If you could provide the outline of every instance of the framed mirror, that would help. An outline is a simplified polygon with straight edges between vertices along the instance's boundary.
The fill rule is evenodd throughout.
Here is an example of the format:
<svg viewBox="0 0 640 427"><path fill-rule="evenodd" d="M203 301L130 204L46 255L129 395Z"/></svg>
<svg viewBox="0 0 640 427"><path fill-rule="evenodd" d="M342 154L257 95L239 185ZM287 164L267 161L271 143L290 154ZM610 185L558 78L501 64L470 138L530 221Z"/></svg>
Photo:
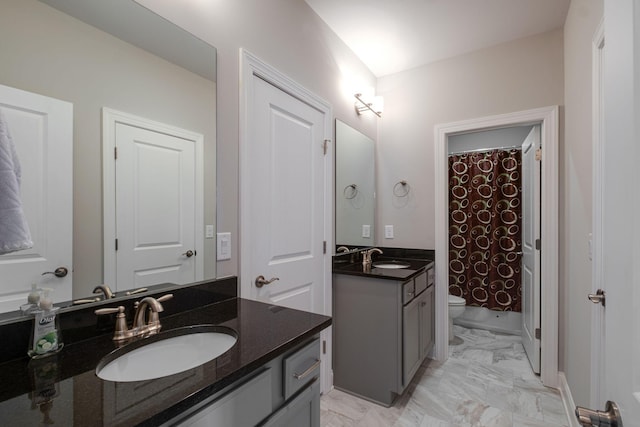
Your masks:
<svg viewBox="0 0 640 427"><path fill-rule="evenodd" d="M0 34L7 43L0 44L0 56L10 58L0 70L0 85L30 94L57 100L72 106L72 158L68 159L71 170L65 172L65 166L46 161L39 165L25 161L22 173L24 179L41 169L60 170L57 174L72 173L72 180L69 198L52 198L55 204L70 204L72 249L70 265L51 264L51 271L58 267L67 267L71 291L61 291L60 295L71 295L72 299L94 298L93 289L104 282L106 248L115 247L115 242L105 242L104 213L115 208L105 201L105 156L103 152L104 110L110 110L194 133L202 136L201 152L195 158L202 163L201 177L194 187L202 196L193 216L200 217L200 225L191 231L201 240L200 250L189 258L183 249L177 255L200 264L202 273L192 281L215 278L216 110L216 49L131 0L5 0L0 18ZM31 278L19 281L21 290L2 293L11 261L21 262L41 256L39 242L34 242L34 249L0 256L0 296L5 301L14 299L13 310L24 302L33 282L36 286L55 288L57 275L42 275L45 271L33 269ZM148 186L158 193L157 200L165 200L167 170L159 163L148 168L158 174ZM24 194L22 200L37 200L24 207L26 217L36 231L42 208L36 201L43 198ZM133 276L130 284L124 282L112 286L118 292L137 287ZM55 194L54 182L45 182L38 189L40 193ZM64 251L51 242L47 255L54 259L56 252ZM25 158L29 152L16 140L18 156ZM0 99L0 109L8 109L12 101ZM0 303L0 311L8 311L8 305ZM166 211L157 209L158 216ZM54 293L54 301L61 301Z"/></svg>

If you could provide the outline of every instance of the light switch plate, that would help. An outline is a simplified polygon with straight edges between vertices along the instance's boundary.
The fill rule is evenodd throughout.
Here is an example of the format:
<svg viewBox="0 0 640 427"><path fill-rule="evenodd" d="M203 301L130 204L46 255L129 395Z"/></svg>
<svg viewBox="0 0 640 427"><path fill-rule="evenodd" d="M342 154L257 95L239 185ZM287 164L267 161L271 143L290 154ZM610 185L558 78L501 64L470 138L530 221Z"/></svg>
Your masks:
<svg viewBox="0 0 640 427"><path fill-rule="evenodd" d="M217 233L217 260L227 260L231 259L231 232L226 232L224 233Z"/></svg>
<svg viewBox="0 0 640 427"><path fill-rule="evenodd" d="M365 225L367 224L363 225L362 226L362 237L365 238L370 238L370 225Z"/></svg>
<svg viewBox="0 0 640 427"><path fill-rule="evenodd" d="M385 225L385 238L389 239L393 239L394 237L394 229L393 225Z"/></svg>

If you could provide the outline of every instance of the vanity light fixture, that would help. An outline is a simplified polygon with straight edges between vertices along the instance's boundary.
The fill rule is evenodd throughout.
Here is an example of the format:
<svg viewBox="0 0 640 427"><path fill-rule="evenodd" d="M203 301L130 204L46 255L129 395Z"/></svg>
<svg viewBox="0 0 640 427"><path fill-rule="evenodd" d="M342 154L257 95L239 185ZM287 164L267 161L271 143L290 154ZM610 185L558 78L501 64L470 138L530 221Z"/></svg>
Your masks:
<svg viewBox="0 0 640 427"><path fill-rule="evenodd" d="M360 115L364 112L370 111L379 117L381 117L383 110L383 96L373 96L371 102L369 99L365 99L365 96L361 93L357 93L354 95L356 99L355 107L357 114Z"/></svg>

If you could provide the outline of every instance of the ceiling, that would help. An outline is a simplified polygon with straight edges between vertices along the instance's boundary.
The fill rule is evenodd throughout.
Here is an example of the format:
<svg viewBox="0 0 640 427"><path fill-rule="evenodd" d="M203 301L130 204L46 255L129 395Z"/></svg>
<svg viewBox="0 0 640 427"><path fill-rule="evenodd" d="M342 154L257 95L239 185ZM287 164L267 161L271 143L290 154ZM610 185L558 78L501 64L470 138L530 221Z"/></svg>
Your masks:
<svg viewBox="0 0 640 427"><path fill-rule="evenodd" d="M571 0L305 0L339 37L346 43L377 77L395 73L433 62L563 27Z"/></svg>

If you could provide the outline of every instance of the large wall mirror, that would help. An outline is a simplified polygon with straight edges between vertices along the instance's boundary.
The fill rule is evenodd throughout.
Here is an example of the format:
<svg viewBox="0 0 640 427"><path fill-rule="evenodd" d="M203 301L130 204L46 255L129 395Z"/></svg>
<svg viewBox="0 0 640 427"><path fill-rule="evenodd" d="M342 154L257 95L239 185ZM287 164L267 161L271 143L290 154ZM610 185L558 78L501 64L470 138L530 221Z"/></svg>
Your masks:
<svg viewBox="0 0 640 427"><path fill-rule="evenodd" d="M341 121L336 120L336 158L335 162L336 184L335 220L336 224L336 246L373 246L374 242L375 179L374 141L370 138Z"/></svg>
<svg viewBox="0 0 640 427"><path fill-rule="evenodd" d="M37 201L50 198L53 205L70 205L73 221L69 223L73 246L71 265L67 265L70 290L60 290L59 295L68 295L72 299L95 299L94 288L104 283L114 265L116 244L105 232L105 220L113 210L114 219L118 214L105 196L115 184L105 181L105 176L115 178L116 172L105 173L109 166L108 155L104 153L105 111L111 112L113 134L123 135L120 116L158 125L153 131L159 134L170 134L169 129L177 129L199 137L200 151L191 154L201 171L194 173L192 188L185 190L174 185L178 168L170 162L184 154L147 141L136 134L130 138L134 153L144 152L146 157L136 157L134 163L136 173L144 169L145 175L134 182L119 182L118 191L128 187L135 202L130 209L154 211L155 228L164 231L158 244L169 248L186 233L194 233L200 246L180 250L166 268L179 269L181 263L197 264L200 272L191 281L215 278L216 116L216 49L131 0L3 0L0 15L0 55L5 59L0 70L0 85L9 93L15 90L72 106L72 153L67 166L46 161L29 162L29 153L21 145L20 116L29 109L12 107L13 98L0 99L0 106L11 125L15 125L14 140L21 160L24 192L35 186L40 194L23 194L25 214L36 237L33 249L0 255L0 311L16 310L24 301L32 282L39 287L55 288L59 277L34 269L32 279L18 283L8 275L13 264L40 257L38 250L56 258L56 241L42 242L43 228L58 228L44 221ZM53 182L34 177L44 170L56 177L71 172L73 177L70 198L49 197L57 190ZM119 292L164 281L144 281L144 272L137 272L112 287ZM144 250L154 238L148 220L135 219L144 223L130 225L134 230L143 229L136 236L138 246ZM192 230L162 228L170 215L195 217ZM182 196L190 192L199 193L200 201L193 205ZM42 151L51 151L45 136ZM30 186L29 179L41 181ZM127 224L117 223L120 230ZM54 294L54 302L62 300ZM2 304L13 299L16 303Z"/></svg>

